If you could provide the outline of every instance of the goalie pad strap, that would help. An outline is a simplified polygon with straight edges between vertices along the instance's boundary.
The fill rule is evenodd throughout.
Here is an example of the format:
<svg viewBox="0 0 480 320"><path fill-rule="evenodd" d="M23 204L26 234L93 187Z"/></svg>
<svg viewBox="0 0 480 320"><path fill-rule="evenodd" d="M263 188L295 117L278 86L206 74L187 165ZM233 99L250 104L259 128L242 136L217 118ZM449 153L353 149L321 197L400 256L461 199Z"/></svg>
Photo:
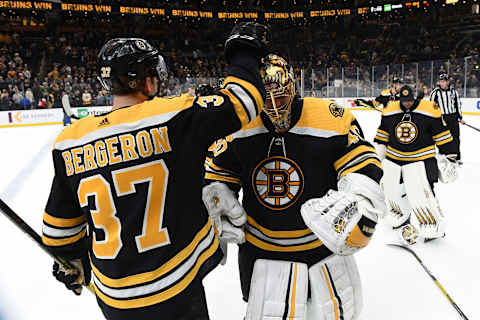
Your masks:
<svg viewBox="0 0 480 320"><path fill-rule="evenodd" d="M260 259L255 262L253 271L246 315L245 320L284 320L289 319L304 320L306 312L306 302L308 294L308 269L306 264L293 262Z"/></svg>

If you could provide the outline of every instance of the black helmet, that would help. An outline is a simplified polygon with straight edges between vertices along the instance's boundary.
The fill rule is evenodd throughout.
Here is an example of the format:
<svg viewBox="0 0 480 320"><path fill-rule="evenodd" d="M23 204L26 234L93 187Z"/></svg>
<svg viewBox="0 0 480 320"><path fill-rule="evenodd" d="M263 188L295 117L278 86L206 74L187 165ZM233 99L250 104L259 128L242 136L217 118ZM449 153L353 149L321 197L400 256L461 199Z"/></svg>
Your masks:
<svg viewBox="0 0 480 320"><path fill-rule="evenodd" d="M167 78L167 69L163 58L159 53L159 51L145 40L140 38L116 38L108 41L102 48L99 53L97 58L98 78L103 87L114 94L126 94L144 90L146 76L157 77L161 80Z"/></svg>

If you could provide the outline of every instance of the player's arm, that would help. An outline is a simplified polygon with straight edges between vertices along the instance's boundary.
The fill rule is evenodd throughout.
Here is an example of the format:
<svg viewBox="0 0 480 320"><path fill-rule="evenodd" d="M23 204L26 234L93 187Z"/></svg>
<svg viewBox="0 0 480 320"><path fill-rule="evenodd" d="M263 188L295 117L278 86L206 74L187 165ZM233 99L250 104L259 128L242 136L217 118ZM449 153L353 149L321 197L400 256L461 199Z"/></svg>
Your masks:
<svg viewBox="0 0 480 320"><path fill-rule="evenodd" d="M379 217L383 216L386 211L384 196L379 184L382 174L381 163L376 154L375 148L364 139L361 129L357 121L352 120L347 142L344 150L334 165L338 175L338 190L330 190L323 198L312 199L303 204L301 210L302 217L305 223L332 252L342 255L349 255L368 245L373 234Z"/></svg>
<svg viewBox="0 0 480 320"><path fill-rule="evenodd" d="M87 223L85 215L81 210L76 197L72 192L70 187L66 179L66 170L59 150L54 150L53 154L55 173L50 193L43 217L42 238L43 244L52 252L56 255L68 261L77 268L80 273L79 275L75 270L68 270L54 262L53 274L57 279L65 284L67 288L80 295L82 286L90 282L90 268L88 260L87 245L86 241Z"/></svg>
<svg viewBox="0 0 480 320"><path fill-rule="evenodd" d="M385 159L386 155L386 148L389 143L390 137L388 130L387 122L386 118L382 115L381 120L381 122L374 139L374 143L377 154L380 160L381 160Z"/></svg>
<svg viewBox="0 0 480 320"><path fill-rule="evenodd" d="M205 148L218 138L224 137L238 130L256 118L263 108L266 93L260 74L261 58L267 54L270 36L268 28L261 24L249 22L236 25L233 29L225 44L225 54L229 67L227 71L227 76L224 81L223 88L212 95L199 97L195 100L196 116L195 123L198 128L198 137L206 143Z"/></svg>
<svg viewBox="0 0 480 320"><path fill-rule="evenodd" d="M456 153L455 147L455 143L453 137L444 120L440 114L439 116L432 119L432 137L435 143L439 150L439 153L447 155L453 154L452 155Z"/></svg>

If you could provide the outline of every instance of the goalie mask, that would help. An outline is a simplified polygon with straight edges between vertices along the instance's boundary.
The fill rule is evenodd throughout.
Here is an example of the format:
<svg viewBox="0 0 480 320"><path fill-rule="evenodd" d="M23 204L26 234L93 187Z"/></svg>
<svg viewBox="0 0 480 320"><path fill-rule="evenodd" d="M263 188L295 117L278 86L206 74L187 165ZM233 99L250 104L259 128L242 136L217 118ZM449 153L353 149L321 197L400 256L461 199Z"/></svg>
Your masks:
<svg viewBox="0 0 480 320"><path fill-rule="evenodd" d="M291 114L291 107L295 94L295 78L292 67L282 58L276 55L271 54L262 59L261 75L264 83L267 94L266 102L263 110L268 116L278 132L284 132L289 129Z"/></svg>

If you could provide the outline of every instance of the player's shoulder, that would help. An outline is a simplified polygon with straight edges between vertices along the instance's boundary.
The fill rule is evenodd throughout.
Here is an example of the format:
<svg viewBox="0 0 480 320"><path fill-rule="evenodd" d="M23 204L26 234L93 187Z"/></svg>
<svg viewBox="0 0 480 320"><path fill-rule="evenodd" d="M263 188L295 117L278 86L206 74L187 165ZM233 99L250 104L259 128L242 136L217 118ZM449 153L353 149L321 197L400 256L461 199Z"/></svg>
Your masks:
<svg viewBox="0 0 480 320"><path fill-rule="evenodd" d="M303 99L303 107L302 114L296 126L328 131L332 131L339 134L344 134L348 133L352 122L355 118L350 110L339 105L333 101L319 98L310 97Z"/></svg>
<svg viewBox="0 0 480 320"><path fill-rule="evenodd" d="M382 110L382 116L387 116L401 112L400 101L396 100L398 101L392 101L388 103L386 107Z"/></svg>
<svg viewBox="0 0 480 320"><path fill-rule="evenodd" d="M243 138L251 137L260 134L267 133L268 131L264 125L260 115L259 114L256 118L238 131L231 135L230 140L230 141L227 138L227 142L232 142L236 139Z"/></svg>
<svg viewBox="0 0 480 320"><path fill-rule="evenodd" d="M438 118L442 116L441 110L437 103L433 101L421 99L417 108L413 111L415 112L423 114L431 117Z"/></svg>
<svg viewBox="0 0 480 320"><path fill-rule="evenodd" d="M62 142L70 140L81 140L89 135L101 136L99 131L105 129L105 134L108 134L109 128L116 127L125 127L126 130L131 124L143 121L150 123L163 123L168 121L173 118L176 114L189 108L193 105L195 98L189 95L186 94L172 97L156 97L136 105L120 108L102 115L92 115L81 119L75 122L66 128L58 135L53 148Z"/></svg>
<svg viewBox="0 0 480 320"><path fill-rule="evenodd" d="M383 96L390 96L391 94L391 93L389 89L384 89L386 90L381 91L380 95Z"/></svg>

